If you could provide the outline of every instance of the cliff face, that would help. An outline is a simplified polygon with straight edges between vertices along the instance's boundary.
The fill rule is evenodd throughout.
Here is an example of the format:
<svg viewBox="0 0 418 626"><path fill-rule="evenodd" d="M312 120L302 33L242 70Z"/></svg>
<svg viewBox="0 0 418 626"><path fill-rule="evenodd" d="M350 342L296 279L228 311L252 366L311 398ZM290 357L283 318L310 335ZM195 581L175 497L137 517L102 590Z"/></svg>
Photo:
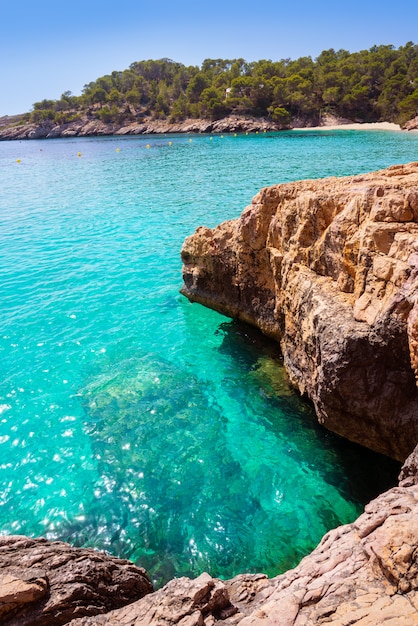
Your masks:
<svg viewBox="0 0 418 626"><path fill-rule="evenodd" d="M202 226L184 242L182 252L184 285L182 292L190 299L255 325L280 342L286 368L294 385L312 399L320 422L329 429L349 439L403 461L418 441L418 396L416 382L418 375L418 162L365 175L304 181L273 186L262 190L237 220L226 222L211 230Z"/></svg>

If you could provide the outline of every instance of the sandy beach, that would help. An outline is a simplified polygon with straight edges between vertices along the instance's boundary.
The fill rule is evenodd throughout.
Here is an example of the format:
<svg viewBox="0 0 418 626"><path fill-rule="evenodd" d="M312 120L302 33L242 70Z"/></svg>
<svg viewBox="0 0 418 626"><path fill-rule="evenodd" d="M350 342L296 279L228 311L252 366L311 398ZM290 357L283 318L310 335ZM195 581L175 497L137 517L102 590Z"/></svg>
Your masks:
<svg viewBox="0 0 418 626"><path fill-rule="evenodd" d="M315 127L303 128L295 128L292 130L299 131L313 130L316 131L341 130L378 130L401 131L400 125L394 123L386 122L377 122L375 123L359 123L335 124L319 126Z"/></svg>

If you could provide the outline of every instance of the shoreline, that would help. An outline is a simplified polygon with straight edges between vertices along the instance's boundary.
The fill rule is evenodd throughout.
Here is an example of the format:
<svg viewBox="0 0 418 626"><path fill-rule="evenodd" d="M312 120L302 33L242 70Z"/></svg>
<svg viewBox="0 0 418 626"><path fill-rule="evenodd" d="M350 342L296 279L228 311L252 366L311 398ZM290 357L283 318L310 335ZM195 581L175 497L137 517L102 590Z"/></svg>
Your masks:
<svg viewBox="0 0 418 626"><path fill-rule="evenodd" d="M320 131L351 130L379 130L404 132L400 125L389 122L376 122L374 123L344 123L327 125L312 127L299 127L291 129L294 131Z"/></svg>
<svg viewBox="0 0 418 626"><path fill-rule="evenodd" d="M110 136L137 135L153 135L177 133L182 134L253 133L262 132L305 131L315 131L358 130L364 131L375 130L382 131L411 132L412 128L404 129L399 125L391 122L357 123L332 117L324 118L322 126L297 126L293 128L285 126L266 118L243 118L236 116L231 116L214 121L202 119L189 119L178 122L150 119L122 124L109 124L86 116L73 122L58 125L49 120L39 123L30 123L5 127L0 126L0 140L45 139L65 137Z"/></svg>

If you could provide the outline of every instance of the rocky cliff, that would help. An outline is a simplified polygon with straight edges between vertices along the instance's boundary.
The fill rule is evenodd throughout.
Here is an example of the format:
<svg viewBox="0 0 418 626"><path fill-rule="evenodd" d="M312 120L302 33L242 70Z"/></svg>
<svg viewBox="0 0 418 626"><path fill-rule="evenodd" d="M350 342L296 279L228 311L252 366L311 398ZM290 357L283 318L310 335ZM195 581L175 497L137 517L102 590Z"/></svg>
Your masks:
<svg viewBox="0 0 418 626"><path fill-rule="evenodd" d="M184 285L182 292L190 299L257 326L265 333L280 342L286 368L294 385L313 400L319 421L327 428L351 440L403 461L418 441L418 396L416 382L418 374L418 162L364 175L287 183L263 189L237 220L226 222L211 230L202 226L184 242L182 252Z"/></svg>
<svg viewBox="0 0 418 626"><path fill-rule="evenodd" d="M403 465L399 485L373 500L356 521L327 533L317 548L295 568L275 578L269 579L263 574L242 574L229 581L214 579L205 573L194 580L186 578L174 579L163 588L152 593L149 582L143 571L133 565L94 551L73 549L62 543L16 537L2 537L0 544L0 622L6 626L69 624L73 626L294 626L378 626L413 626L418 624L418 446Z"/></svg>

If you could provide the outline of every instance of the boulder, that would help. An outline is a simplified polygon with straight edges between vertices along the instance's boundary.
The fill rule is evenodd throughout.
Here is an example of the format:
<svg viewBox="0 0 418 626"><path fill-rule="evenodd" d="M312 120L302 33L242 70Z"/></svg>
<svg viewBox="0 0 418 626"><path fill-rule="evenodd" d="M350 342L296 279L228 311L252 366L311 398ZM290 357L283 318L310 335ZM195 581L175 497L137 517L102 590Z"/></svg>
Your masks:
<svg viewBox="0 0 418 626"><path fill-rule="evenodd" d="M5 626L42 626L67 624L72 618L106 612L134 601L153 591L153 587L145 571L128 561L115 558L91 549L75 549L62 542L51 542L44 539L31 539L21 536L0 536L0 623Z"/></svg>
<svg viewBox="0 0 418 626"><path fill-rule="evenodd" d="M319 421L327 428L350 440L402 461L411 452L418 440L418 396L416 382L418 374L418 162L363 175L286 183L261 190L237 220L228 221L212 229L201 227L185 240L182 251L184 285L181 292L190 299L213 308L228 316L249 322L280 343L285 365L292 383L313 401Z"/></svg>
<svg viewBox="0 0 418 626"><path fill-rule="evenodd" d="M403 125L403 129L410 131L413 130L418 130L418 116L417 116L409 120Z"/></svg>

